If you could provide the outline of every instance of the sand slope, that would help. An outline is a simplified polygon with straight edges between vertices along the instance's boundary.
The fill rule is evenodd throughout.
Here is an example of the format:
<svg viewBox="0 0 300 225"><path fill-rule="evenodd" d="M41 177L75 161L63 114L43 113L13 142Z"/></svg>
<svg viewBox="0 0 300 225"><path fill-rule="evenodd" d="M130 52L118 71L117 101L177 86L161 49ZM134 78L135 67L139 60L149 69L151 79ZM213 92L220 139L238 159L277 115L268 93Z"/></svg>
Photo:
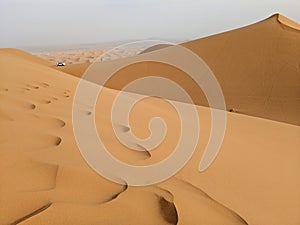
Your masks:
<svg viewBox="0 0 300 225"><path fill-rule="evenodd" d="M219 82L223 92L228 110L233 109L237 113L260 117L292 124L300 125L300 90L300 34L299 30L295 29L296 25L282 15L276 14L265 20L249 26L235 30L185 43L181 44L193 51L203 59L214 73ZM122 69L119 73L123 76L115 82L111 82L106 86L116 89L120 89L120 79L125 83L129 81L131 73L136 70L143 74L149 74L158 73L163 74L173 79L180 78L181 84L185 84L191 95L195 97L195 103L201 105L207 106L208 105L203 93L199 92L192 82L186 79L184 73L166 66L150 63L146 63L142 68L137 65ZM91 64L87 63L85 64L73 65L57 68L57 69L80 77ZM167 51L173 50L164 48L153 52L153 50L161 48L161 45L144 51L149 54L162 54ZM101 63L101 68L110 67L118 62ZM137 59L143 57L137 55Z"/></svg>
<svg viewBox="0 0 300 225"><path fill-rule="evenodd" d="M72 101L78 78L59 72L36 62L27 63L31 56L26 59L22 58L23 52L19 54L15 50L14 57L5 50L0 52L1 78L1 159L1 212L0 224L7 224L146 224L176 224L180 220L183 225L185 220L182 216L175 205L175 197L166 190L155 186L148 188L133 188L115 184L103 178L94 172L86 165L77 148L73 134L71 121ZM214 225L218 221L228 221L228 224L245 224L241 218L234 212L221 205L215 200L213 204L205 195L197 201L197 206L203 206L210 216L203 215L202 220ZM108 90L103 94L108 100L110 95L115 95L116 91ZM105 124L100 128L104 129L106 121L100 115L99 122ZM193 213L196 221L199 214ZM150 106L155 111L157 106ZM83 107L85 111L90 107ZM112 143L114 147L119 143ZM6 60L9 55L11 60ZM15 63L19 67L14 67ZM128 159L132 155L127 155Z"/></svg>
<svg viewBox="0 0 300 225"><path fill-rule="evenodd" d="M40 60L26 53L16 50L0 49L0 96L1 100L0 117L0 182L0 224L154 224L254 224L291 225L300 223L300 157L300 126L233 113L228 113L228 122L226 134L220 153L210 168L204 172L198 172L198 166L210 133L210 111L207 107L196 106L201 122L201 132L199 142L194 156L182 171L165 182L147 187L130 187L113 183L95 173L86 163L79 152L74 138L72 124L72 102L79 79L74 76L55 70ZM110 135L111 128L106 114L108 110L105 106L110 104L110 100L118 94L117 90L105 88L101 104L97 104L95 117L98 130L104 131L103 139L107 140L114 149L114 154L123 160L143 165L151 164L172 150L174 140L170 139L160 151L156 150L146 157L122 146ZM294 65L298 53L291 50L283 50L280 60L288 59L280 71L286 71L287 80L276 83L291 105L284 115L288 122L295 120L295 105L299 98L297 72ZM178 128L176 124L176 113L168 108L161 99L151 98L135 110L137 123L132 123L131 129L143 135L147 133L143 121L149 115L161 115L172 127L168 131L169 136L175 135ZM292 37L290 44L299 39L299 34L289 30L280 30L276 17L267 20L248 28L241 33L257 28L261 33L268 26L277 31ZM241 98L250 93L242 89L234 89L246 81L236 79L242 71L230 78L233 85L225 96L230 95L230 90L240 91ZM255 108L257 103L247 99L248 112ZM272 111L262 110L262 117L273 116ZM90 111L90 105L82 105L82 114ZM266 93L259 92L258 98L264 98ZM253 73L258 84L261 77ZM204 52L209 60L213 61L208 52ZM277 71L276 63L270 71ZM160 65L154 65L155 70L161 69ZM221 36L213 36L211 40L216 40ZM246 82L255 85L254 79ZM220 67L212 67L215 71ZM186 45L193 46L193 42ZM163 70L168 72L170 68Z"/></svg>
<svg viewBox="0 0 300 225"><path fill-rule="evenodd" d="M300 107L299 97L300 95L300 34L299 30L295 30L286 25L282 24L278 19L279 15L275 15L267 19L258 23L243 28L184 44L184 46L193 50L203 58L213 71L218 79L223 90L226 102L228 108L233 108L240 113L300 125Z"/></svg>

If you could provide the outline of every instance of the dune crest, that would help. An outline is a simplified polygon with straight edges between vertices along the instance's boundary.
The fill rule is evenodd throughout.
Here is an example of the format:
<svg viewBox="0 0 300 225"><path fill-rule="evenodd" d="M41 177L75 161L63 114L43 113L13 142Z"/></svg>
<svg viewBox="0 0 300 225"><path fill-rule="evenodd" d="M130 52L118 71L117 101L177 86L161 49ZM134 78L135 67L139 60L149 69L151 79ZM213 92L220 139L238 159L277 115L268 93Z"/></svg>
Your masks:
<svg viewBox="0 0 300 225"><path fill-rule="evenodd" d="M282 26L283 16L276 14L268 18L248 26L234 30L200 39L184 43L182 45L198 55L209 67L215 75L222 89L227 107L228 111L233 111L236 113L269 119L296 125L300 125L300 106L299 97L300 75L300 34L299 30L293 29L286 25ZM143 69L138 65L132 65L122 69L115 74L122 75L118 82L110 82L107 87L119 90L120 83L127 82L132 73L136 69L139 73L150 74L156 74L160 73L170 77L174 77L182 79L182 83L186 84L195 100L194 103L198 105L208 106L207 100L201 91L195 91L196 89L192 82L184 78L184 74L167 66L159 66L152 63L146 63ZM89 63L84 64L68 65L61 68L54 67L64 72L80 77L93 64ZM167 51L172 51L172 47L164 48L166 46L154 46L143 53L131 59L138 59L148 54L153 55L159 55ZM105 70L115 64L126 61L130 62L131 58L115 60L114 61L101 63L101 68ZM139 90L139 94L145 94L145 92ZM176 96L176 92L170 95ZM175 98L172 100L180 100Z"/></svg>
<svg viewBox="0 0 300 225"><path fill-rule="evenodd" d="M112 97L118 94L118 87L136 76L138 72L161 72L180 80L191 92L197 104L195 107L201 121L201 133L195 152L185 167L174 176L160 183L145 187L134 187L127 185L126 180L119 184L110 181L97 173L89 166L80 153L73 133L72 116L72 106L79 78L67 73L70 69L76 71L79 77L78 67L67 66L60 71L43 60L18 50L10 49L0 49L0 99L2 103L0 109L0 224L20 224L24 225L63 224L69 225L104 224L118 225L123 224L141 225L202 224L208 225L223 224L229 225L262 224L280 225L285 224L300 224L299 206L300 190L300 161L299 78L300 38L298 30L282 29L275 17L241 29L182 44L204 59L213 71L220 83L226 99L227 107L235 110L226 113L228 119L226 134L219 154L209 169L200 173L198 166L211 132L211 110L206 106L200 91L194 91L192 82L183 78L181 71L153 63L142 69L145 64L125 68L117 72L122 75L118 83L111 79L108 87L103 87L102 101L94 107L83 102L79 108L84 116L94 116L98 129L103 132L101 137L108 142L115 157L123 161L143 165L154 163L163 159L172 152L176 140L179 123L175 120L177 113L156 97L142 103L133 116L130 127L118 123L117 129L124 133L134 131L144 138L150 132L145 125L150 116L159 114L167 120L169 139L163 143L163 148L146 153L137 153L127 146L120 147L120 143L109 131L111 121L107 121L107 113ZM160 49L145 54L159 54L167 49ZM115 62L103 62L104 66L111 66ZM84 133L90 135L89 130Z"/></svg>
<svg viewBox="0 0 300 225"><path fill-rule="evenodd" d="M299 31L300 31L300 24L280 14L276 15L278 16L278 21L283 24Z"/></svg>

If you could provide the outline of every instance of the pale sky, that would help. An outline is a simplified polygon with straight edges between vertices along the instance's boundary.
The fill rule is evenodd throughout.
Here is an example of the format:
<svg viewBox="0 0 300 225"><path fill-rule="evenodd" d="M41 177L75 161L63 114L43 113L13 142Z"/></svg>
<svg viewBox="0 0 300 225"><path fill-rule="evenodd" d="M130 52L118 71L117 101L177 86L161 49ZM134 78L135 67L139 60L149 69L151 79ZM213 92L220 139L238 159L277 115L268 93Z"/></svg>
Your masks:
<svg viewBox="0 0 300 225"><path fill-rule="evenodd" d="M300 19L300 0L193 0L62 0L58 1L52 0L0 0L0 48L7 47L49 46L85 44L129 40L139 40L153 38L171 41L175 39L180 40L190 40L229 30L256 22L278 12L299 23Z"/></svg>

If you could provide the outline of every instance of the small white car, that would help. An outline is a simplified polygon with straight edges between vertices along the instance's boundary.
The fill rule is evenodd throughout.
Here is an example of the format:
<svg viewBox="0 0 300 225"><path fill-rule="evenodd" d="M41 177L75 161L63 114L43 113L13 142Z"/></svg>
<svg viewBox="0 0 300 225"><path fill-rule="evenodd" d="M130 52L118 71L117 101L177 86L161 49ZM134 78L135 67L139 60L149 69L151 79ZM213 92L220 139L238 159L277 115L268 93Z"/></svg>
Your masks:
<svg viewBox="0 0 300 225"><path fill-rule="evenodd" d="M65 63L63 62L57 62L57 66L65 66Z"/></svg>

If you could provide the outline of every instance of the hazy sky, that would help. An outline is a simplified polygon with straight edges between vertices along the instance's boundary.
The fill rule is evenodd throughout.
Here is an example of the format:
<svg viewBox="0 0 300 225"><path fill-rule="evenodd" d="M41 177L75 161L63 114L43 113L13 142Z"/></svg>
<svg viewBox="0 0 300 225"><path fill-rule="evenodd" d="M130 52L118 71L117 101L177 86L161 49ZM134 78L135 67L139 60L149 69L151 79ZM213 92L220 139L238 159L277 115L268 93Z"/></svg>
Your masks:
<svg viewBox="0 0 300 225"><path fill-rule="evenodd" d="M300 0L201 0L72 0L0 0L0 47L52 46L57 45L66 45L96 43L134 39L160 38L166 40L180 39L181 40L197 38L228 30L255 22L278 12L300 23Z"/></svg>

